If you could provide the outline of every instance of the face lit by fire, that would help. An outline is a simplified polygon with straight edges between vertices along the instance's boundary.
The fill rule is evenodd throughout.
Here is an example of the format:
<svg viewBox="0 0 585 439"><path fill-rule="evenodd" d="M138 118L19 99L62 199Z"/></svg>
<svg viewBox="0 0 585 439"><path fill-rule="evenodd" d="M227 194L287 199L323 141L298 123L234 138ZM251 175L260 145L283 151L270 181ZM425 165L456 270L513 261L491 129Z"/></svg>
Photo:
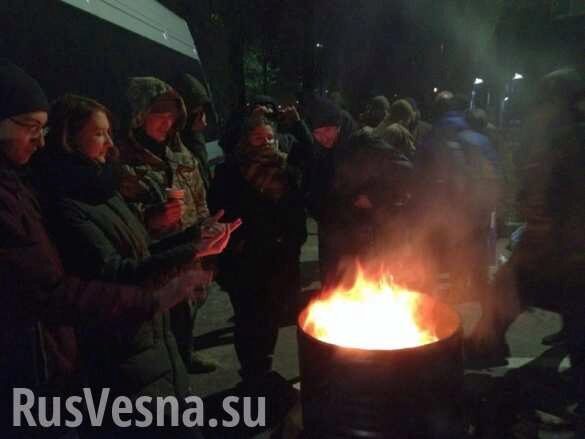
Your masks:
<svg viewBox="0 0 585 439"><path fill-rule="evenodd" d="M263 124L259 125L250 131L248 135L248 143L255 147L262 147L272 145L274 145L275 141L275 135L274 130L271 125Z"/></svg>
<svg viewBox="0 0 585 439"><path fill-rule="evenodd" d="M335 126L325 126L313 130L313 135L316 141L323 147L329 149L333 147L339 135L339 127Z"/></svg>
<svg viewBox="0 0 585 439"><path fill-rule="evenodd" d="M313 301L307 308L306 313L301 320L301 328L312 336L322 341L340 346L364 349L398 349L418 346L434 342L437 338L430 329L425 329L418 313L424 296L404 289L383 278L374 280L367 278L359 268L354 284L348 289L338 288Z"/></svg>
<svg viewBox="0 0 585 439"><path fill-rule="evenodd" d="M103 111L95 111L91 116L77 135L75 140L80 152L89 159L101 163L106 163L107 155L113 145L110 122L108 117Z"/></svg>
<svg viewBox="0 0 585 439"><path fill-rule="evenodd" d="M144 130L149 137L160 143L165 142L178 117L175 112L153 112L146 115L144 123Z"/></svg>

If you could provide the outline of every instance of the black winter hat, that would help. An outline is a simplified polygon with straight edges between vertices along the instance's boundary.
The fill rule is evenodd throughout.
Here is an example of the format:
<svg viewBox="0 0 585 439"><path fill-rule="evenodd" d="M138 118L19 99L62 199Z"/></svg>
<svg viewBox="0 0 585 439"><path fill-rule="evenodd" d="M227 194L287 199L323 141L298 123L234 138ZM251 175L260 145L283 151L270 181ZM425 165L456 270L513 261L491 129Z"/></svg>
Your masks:
<svg viewBox="0 0 585 439"><path fill-rule="evenodd" d="M49 105L47 97L36 80L34 79L23 70L15 65L7 59L0 59L0 121L18 115L38 111L48 111Z"/></svg>
<svg viewBox="0 0 585 439"><path fill-rule="evenodd" d="M303 112L305 118L313 130L319 128L327 126L339 126L342 118L342 111L334 102L326 98L319 96L309 96L305 98Z"/></svg>

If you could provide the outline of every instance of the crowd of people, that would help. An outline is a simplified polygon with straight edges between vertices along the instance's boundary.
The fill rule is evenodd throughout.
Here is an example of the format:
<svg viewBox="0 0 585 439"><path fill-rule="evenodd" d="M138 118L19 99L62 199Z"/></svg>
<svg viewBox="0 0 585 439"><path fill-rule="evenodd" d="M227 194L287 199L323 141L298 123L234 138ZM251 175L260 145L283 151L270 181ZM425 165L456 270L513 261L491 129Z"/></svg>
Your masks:
<svg viewBox="0 0 585 439"><path fill-rule="evenodd" d="M0 273L3 302L0 341L0 409L7 426L11 420L13 387L27 387L45 395L73 395L83 387L110 388L113 395L186 397L197 392L190 387L188 373L210 372L216 366L193 350L193 327L214 279L228 294L234 311L235 343L244 392L262 395L274 384L272 361L280 324L288 306L294 305L300 290L300 253L307 236L307 215L318 223L320 276L323 290L333 287L354 271L356 263L383 265L399 282L412 289L434 294L441 274L448 273L454 289L478 291L484 316L465 344L467 365L500 364L508 354L504 333L519 311L544 289L558 293L577 384L585 401L584 315L579 304L583 284L584 226L582 117L585 85L577 70L560 71L544 79L538 107L528 122L519 205L526 228L510 259L489 282L488 269L495 257L495 221L503 184L501 161L485 111L470 108L466 98L447 91L436 94L431 123L423 121L416 102L409 97L390 102L385 96L374 96L357 119L324 96L305 94L298 106L281 106L270 96L255 96L230 118L220 142L226 159L213 170L208 163L204 133L211 102L205 86L190 74L181 75L173 86L155 77L130 77L125 97L130 110L113 138L113 115L105 105L85 96L66 94L50 102L36 80L8 60L0 61ZM110 419L101 429L53 430L55 437L119 437ZM196 429L167 431L124 430L139 437L201 437ZM25 437L20 429L5 437Z"/></svg>

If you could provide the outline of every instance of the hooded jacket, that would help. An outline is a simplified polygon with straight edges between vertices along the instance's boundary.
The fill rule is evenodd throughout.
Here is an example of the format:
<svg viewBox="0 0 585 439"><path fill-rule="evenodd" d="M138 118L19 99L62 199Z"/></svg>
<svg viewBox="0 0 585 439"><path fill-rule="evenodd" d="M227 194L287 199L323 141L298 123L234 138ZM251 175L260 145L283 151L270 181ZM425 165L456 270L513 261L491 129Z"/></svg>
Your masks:
<svg viewBox="0 0 585 439"><path fill-rule="evenodd" d="M487 137L471 129L466 121L463 111L448 111L437 120L425 141L417 151L415 161L416 179L417 183L414 198L418 207L415 218L424 231L430 231L429 238L424 242L431 250L425 253L431 255L440 255L440 260L435 256L431 266L440 267L442 264L462 279L483 273L483 265L489 263L487 258L495 258L494 231L495 211L499 200L501 171L498 155ZM462 265L461 258L471 256Z"/></svg>
<svg viewBox="0 0 585 439"><path fill-rule="evenodd" d="M457 111L448 111L434 124L433 128L426 141L417 153L417 158L420 172L424 172L424 178L430 180L430 185L434 181L440 183L438 187L436 182L433 186L451 193L446 195L447 198L457 196L456 191L470 191L463 180L467 179L471 182L485 184L496 183L501 174L501 166L499 156L487 137L471 128L466 120L464 113Z"/></svg>
<svg viewBox="0 0 585 439"><path fill-rule="evenodd" d="M188 113L198 107L203 107L208 111L211 107L211 99L205 86L198 80L191 75L183 73L175 83L175 88L184 100ZM191 128L192 122L192 118L188 115L186 125L181 134L182 139L185 145L195 156L199 162L201 175L205 184L206 189L209 189L209 185L211 180L211 173L208 161L208 153L206 147L206 142L205 135L200 132L194 132Z"/></svg>
<svg viewBox="0 0 585 439"><path fill-rule="evenodd" d="M379 137L398 150L408 158L412 160L414 156L416 148L415 147L415 139L408 129L401 124L397 123L385 124L387 123L383 122L372 130L372 135Z"/></svg>
<svg viewBox="0 0 585 439"><path fill-rule="evenodd" d="M374 97L369 100L367 104L364 112L360 116L360 122L364 124L364 127L373 128L379 125L386 117L389 113L391 105L388 99L384 95L379 95Z"/></svg>
<svg viewBox="0 0 585 439"><path fill-rule="evenodd" d="M124 191L123 195L134 207L143 221L149 209L160 208L166 201L165 188L174 187L185 190L185 208L182 219L182 227L185 229L196 224L209 215L206 200L205 187L200 171L199 161L184 145L179 134L185 124L186 110L182 98L165 82L153 77L138 77L130 79L127 95L130 111L127 123L126 139L120 145L120 157L126 177L137 181L136 189L131 192ZM175 96L180 115L164 144L159 144L145 134L143 130L144 119L153 103L163 95ZM148 148L150 142L153 148Z"/></svg>

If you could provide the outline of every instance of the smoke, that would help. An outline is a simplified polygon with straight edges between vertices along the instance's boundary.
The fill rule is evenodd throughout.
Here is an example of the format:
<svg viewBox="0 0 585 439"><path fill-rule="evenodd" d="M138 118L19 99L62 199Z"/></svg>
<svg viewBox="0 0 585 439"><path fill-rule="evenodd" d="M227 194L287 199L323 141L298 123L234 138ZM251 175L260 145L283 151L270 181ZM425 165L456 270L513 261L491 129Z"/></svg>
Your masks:
<svg viewBox="0 0 585 439"><path fill-rule="evenodd" d="M434 296L446 302L457 303L479 300L483 304L485 320L477 331L487 338L499 322L516 313L520 303L516 290L513 270L499 274L497 286L490 282L488 274L489 266L495 263L493 241L490 242L490 227L494 225L492 216L498 197L498 182L492 179L458 179L442 168L443 163L436 162L412 173L389 178L376 168L389 165L379 158L373 163L352 161L353 171L340 172L342 183L338 188L351 194L360 189L372 191L367 196L374 201L371 209L361 209L360 216L354 216L355 222L347 222L337 236L342 256L337 264L339 284L352 285L360 265L369 278L391 277L395 283L402 287ZM378 177L367 185L359 185L354 179L361 180L374 175ZM397 196L396 187L408 187L408 197ZM384 181L389 181L395 190L385 190ZM396 172L396 167L386 167L386 173ZM447 175L447 182L440 179Z"/></svg>
<svg viewBox="0 0 585 439"><path fill-rule="evenodd" d="M382 218L374 229L372 239L362 241L362 246L359 251L341 258L338 265L340 286L349 287L355 282L357 273L360 267L369 279L389 278L400 287L430 295L446 303L463 303L478 300L482 306L482 319L474 330L474 339L489 345L514 319L521 309L521 302L517 293L514 260L501 268L493 282L488 278L489 261L485 229L478 226L477 222L463 211L455 209L450 202L437 200L432 207L417 206L408 212L403 212ZM352 234L348 232L346 239Z"/></svg>

